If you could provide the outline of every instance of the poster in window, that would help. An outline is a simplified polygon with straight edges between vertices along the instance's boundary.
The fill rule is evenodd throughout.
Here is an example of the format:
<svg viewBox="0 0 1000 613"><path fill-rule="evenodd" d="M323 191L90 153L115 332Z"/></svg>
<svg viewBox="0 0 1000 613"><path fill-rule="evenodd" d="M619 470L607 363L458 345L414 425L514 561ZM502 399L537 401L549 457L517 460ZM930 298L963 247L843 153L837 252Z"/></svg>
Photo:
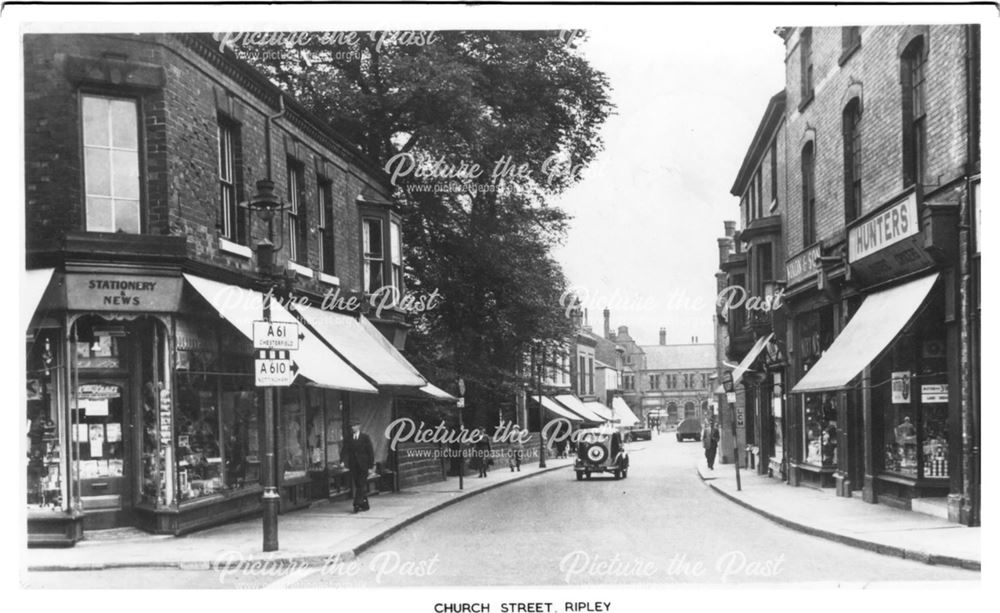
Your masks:
<svg viewBox="0 0 1000 613"><path fill-rule="evenodd" d="M910 402L910 381L911 373L907 371L892 372L891 386L892 396L891 400L893 404L906 404Z"/></svg>

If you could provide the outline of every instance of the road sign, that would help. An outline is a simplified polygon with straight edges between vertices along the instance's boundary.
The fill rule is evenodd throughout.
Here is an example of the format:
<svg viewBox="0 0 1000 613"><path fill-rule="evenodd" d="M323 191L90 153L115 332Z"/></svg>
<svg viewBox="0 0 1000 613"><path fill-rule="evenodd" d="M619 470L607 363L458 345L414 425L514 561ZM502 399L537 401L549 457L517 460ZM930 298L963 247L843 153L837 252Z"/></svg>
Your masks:
<svg viewBox="0 0 1000 613"><path fill-rule="evenodd" d="M731 371L724 371L721 376L721 380L723 387L726 392L734 392L734 383L733 376Z"/></svg>
<svg viewBox="0 0 1000 613"><path fill-rule="evenodd" d="M290 386L298 373L298 367L289 356L289 350L260 350L255 361L255 385L259 387L280 386Z"/></svg>
<svg viewBox="0 0 1000 613"><path fill-rule="evenodd" d="M253 322L253 337L254 349L295 350L299 349L299 341L304 337L300 333L297 322L286 322L257 320Z"/></svg>
<svg viewBox="0 0 1000 613"><path fill-rule="evenodd" d="M728 403L732 404L736 403L737 399L736 394L735 392L727 392L726 394Z"/></svg>

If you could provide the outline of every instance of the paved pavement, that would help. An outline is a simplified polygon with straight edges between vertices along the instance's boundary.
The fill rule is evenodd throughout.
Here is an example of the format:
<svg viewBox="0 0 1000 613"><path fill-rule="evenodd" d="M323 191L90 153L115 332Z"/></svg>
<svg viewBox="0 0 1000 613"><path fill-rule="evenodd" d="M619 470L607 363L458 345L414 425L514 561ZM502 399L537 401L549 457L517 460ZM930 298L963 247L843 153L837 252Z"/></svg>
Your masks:
<svg viewBox="0 0 1000 613"><path fill-rule="evenodd" d="M670 437L657 437L652 441L629 444L632 462L627 480L599 477L578 483L570 470L553 470L488 491L434 512L363 548L351 559L320 565L283 567L230 564L214 570L116 569L92 572L33 572L22 575L22 584L33 587L101 587L274 588L366 588L388 586L429 586L740 585L772 584L799 587L979 587L981 573L882 555L791 530L723 498L704 485L693 468L702 452L698 443L678 443ZM405 503L406 493L372 500L381 508ZM467 482L509 479L509 472L497 471L486 480L471 479ZM333 539L319 529L311 537L326 544ZM283 535L290 531L284 527L296 513L282 517ZM259 526L254 525L253 545L258 546Z"/></svg>
<svg viewBox="0 0 1000 613"><path fill-rule="evenodd" d="M971 528L932 516L864 502L860 497L837 497L831 489L819 490L807 487L792 487L780 481L745 470L741 471L741 491L737 491L735 471L732 465L717 464L710 472L702 458L697 466L698 473L707 485L730 500L788 527L813 535L884 554L916 560L929 564L947 565L979 570L981 563L981 528Z"/></svg>
<svg viewBox="0 0 1000 613"><path fill-rule="evenodd" d="M370 498L371 511L353 514L351 501L320 501L307 508L279 516L279 552L262 553L262 526L260 518L252 518L178 537L148 534L133 529L116 538L85 539L70 549L26 549L23 558L28 571L98 570L114 568L169 568L202 570L237 561L265 561L275 564L323 564L332 559L349 560L361 549L436 510L495 487L571 465L572 459L550 459L546 469L538 469L538 462L522 465L521 472L510 472L506 466L495 466L484 479L473 476L464 478L464 489L460 491L457 477L392 493L384 493Z"/></svg>

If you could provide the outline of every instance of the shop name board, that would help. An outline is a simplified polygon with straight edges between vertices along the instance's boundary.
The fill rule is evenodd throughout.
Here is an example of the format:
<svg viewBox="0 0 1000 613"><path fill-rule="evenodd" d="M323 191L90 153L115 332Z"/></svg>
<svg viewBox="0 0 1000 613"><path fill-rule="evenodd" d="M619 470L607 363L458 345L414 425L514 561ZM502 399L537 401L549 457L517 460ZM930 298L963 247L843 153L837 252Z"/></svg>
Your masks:
<svg viewBox="0 0 1000 613"><path fill-rule="evenodd" d="M67 274L66 279L67 305L72 310L124 311L172 311L178 309L181 291L181 279L172 277L119 275Z"/></svg>
<svg viewBox="0 0 1000 613"><path fill-rule="evenodd" d="M853 263L917 234L921 230L917 210L916 193L911 193L907 198L893 205L864 222L850 229L848 238L849 248L849 261Z"/></svg>
<svg viewBox="0 0 1000 613"><path fill-rule="evenodd" d="M821 245L817 244L788 260L786 264L786 277L789 285L796 283L814 275L818 272L819 268L817 260L821 255Z"/></svg>
<svg viewBox="0 0 1000 613"><path fill-rule="evenodd" d="M921 386L921 403L948 403L948 384L925 384Z"/></svg>

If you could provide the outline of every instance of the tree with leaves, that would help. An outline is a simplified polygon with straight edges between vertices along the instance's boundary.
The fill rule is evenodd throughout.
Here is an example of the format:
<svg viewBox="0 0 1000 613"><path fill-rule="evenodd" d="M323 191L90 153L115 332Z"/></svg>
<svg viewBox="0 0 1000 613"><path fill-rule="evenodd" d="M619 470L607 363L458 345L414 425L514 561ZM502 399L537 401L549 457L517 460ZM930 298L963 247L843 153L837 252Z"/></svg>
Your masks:
<svg viewBox="0 0 1000 613"><path fill-rule="evenodd" d="M566 213L548 203L552 196L572 186L603 146L598 131L612 110L609 82L579 52L580 33L545 31L447 31L408 36L397 33L316 33L287 44L285 51L255 65L272 80L345 135L391 173L403 222L408 288L437 290L443 298L439 307L418 316L407 352L417 367L437 381L465 380L472 425L490 425L501 410L509 420L516 389L526 382L525 355L545 344L552 358L573 330L560 302L568 284L550 249L564 237L568 221Z"/></svg>

